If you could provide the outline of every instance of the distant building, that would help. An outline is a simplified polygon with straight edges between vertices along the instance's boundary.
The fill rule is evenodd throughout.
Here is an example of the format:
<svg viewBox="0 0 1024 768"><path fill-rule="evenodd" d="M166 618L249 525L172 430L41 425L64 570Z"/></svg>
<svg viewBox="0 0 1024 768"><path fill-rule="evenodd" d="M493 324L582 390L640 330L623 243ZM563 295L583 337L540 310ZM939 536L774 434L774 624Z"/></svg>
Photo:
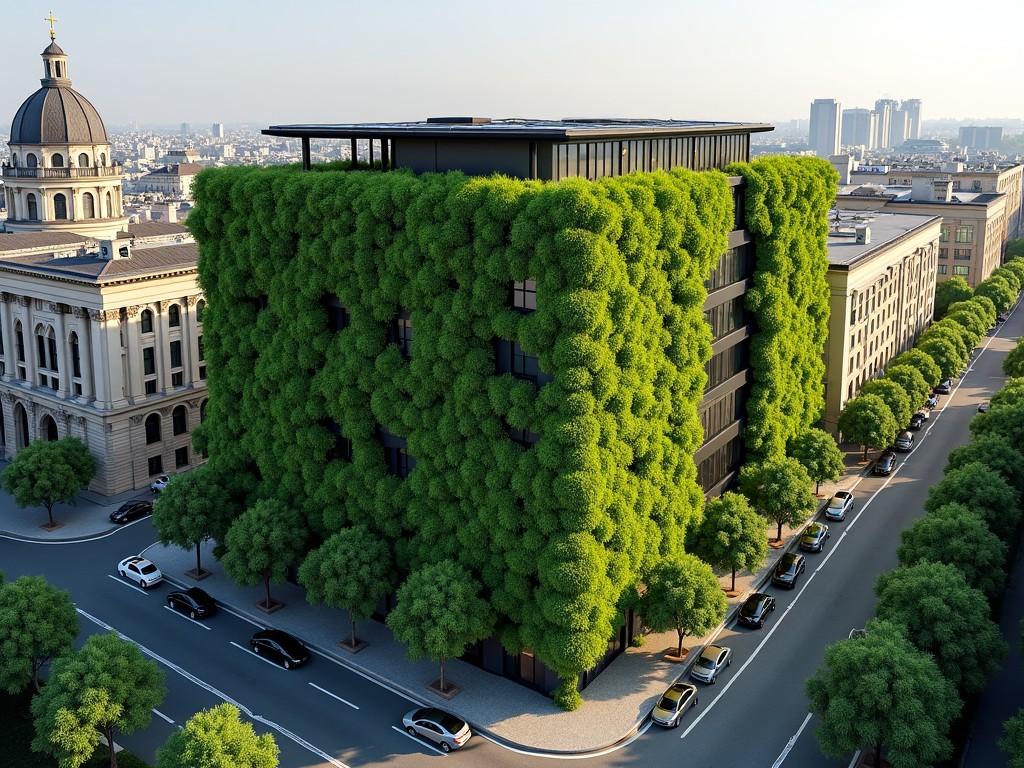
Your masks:
<svg viewBox="0 0 1024 768"><path fill-rule="evenodd" d="M904 109L897 109L892 112L890 125L889 142L887 146L894 148L900 148L910 135L910 116Z"/></svg>
<svg viewBox="0 0 1024 768"><path fill-rule="evenodd" d="M193 149L172 149L163 158L163 162L170 164L198 163L200 159L199 153Z"/></svg>
<svg viewBox="0 0 1024 768"><path fill-rule="evenodd" d="M808 145L818 156L826 158L839 152L841 129L841 105L836 99L816 99L811 103L810 112L810 121Z"/></svg>
<svg viewBox="0 0 1024 768"><path fill-rule="evenodd" d="M187 136L191 134L191 129L190 124L186 122L182 122L180 126L180 132L181 136Z"/></svg>
<svg viewBox="0 0 1024 768"><path fill-rule="evenodd" d="M891 129L893 113L899 106L899 102L891 99L880 99L875 102L875 111L877 115L876 128L876 148L882 148L890 147Z"/></svg>
<svg viewBox="0 0 1024 768"><path fill-rule="evenodd" d="M877 114L870 110L862 108L855 108L842 110L841 129L841 142L844 147L862 146L868 149L874 149L877 130Z"/></svg>
<svg viewBox="0 0 1024 768"><path fill-rule="evenodd" d="M158 193L170 198L191 200L191 189L194 178L204 167L195 163L180 163L162 167L142 176L132 183L132 191L136 193Z"/></svg>
<svg viewBox="0 0 1024 768"><path fill-rule="evenodd" d="M217 138L224 138L224 127L223 123L213 123L211 127L211 133L212 137Z"/></svg>
<svg viewBox="0 0 1024 768"><path fill-rule="evenodd" d="M901 109L907 113L909 121L909 128L908 139L917 140L921 140L922 102L920 99L907 99L902 102Z"/></svg>
<svg viewBox="0 0 1024 768"><path fill-rule="evenodd" d="M959 130L959 146L975 150L998 149L1002 142L1002 128L995 126L984 127L980 126L961 126Z"/></svg>
<svg viewBox="0 0 1024 768"><path fill-rule="evenodd" d="M861 386L881 371L894 356L912 347L933 316L941 219L937 216L879 213L840 210L835 212L828 239L829 265L827 275L831 296L828 340L825 351L826 382L824 423L827 429L836 433L838 416L846 402L857 394Z"/></svg>

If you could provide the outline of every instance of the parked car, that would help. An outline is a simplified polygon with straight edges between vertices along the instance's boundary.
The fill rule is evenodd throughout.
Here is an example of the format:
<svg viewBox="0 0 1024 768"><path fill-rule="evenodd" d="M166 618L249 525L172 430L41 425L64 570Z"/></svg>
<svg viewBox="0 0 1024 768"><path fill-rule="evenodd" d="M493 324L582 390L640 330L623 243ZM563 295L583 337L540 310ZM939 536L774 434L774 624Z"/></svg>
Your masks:
<svg viewBox="0 0 1024 768"><path fill-rule="evenodd" d="M724 668L731 665L731 649L723 646L711 645L706 647L691 669L690 676L694 679L711 685L715 684L718 676Z"/></svg>
<svg viewBox="0 0 1024 768"><path fill-rule="evenodd" d="M278 629L266 629L256 632L251 636L250 645L254 653L270 660L288 669L300 666L308 662L310 657L308 651L302 642L288 633Z"/></svg>
<svg viewBox="0 0 1024 768"><path fill-rule="evenodd" d="M163 474L157 477L150 485L150 489L155 496L165 489L170 479L169 475Z"/></svg>
<svg viewBox="0 0 1024 768"><path fill-rule="evenodd" d="M836 492L830 500L825 510L825 517L830 520L841 521L845 519L847 513L852 507L854 498L852 492L840 490Z"/></svg>
<svg viewBox="0 0 1024 768"><path fill-rule="evenodd" d="M785 553L777 564L772 576L772 585L790 588L795 587L799 575L804 572L806 563L804 556L794 553Z"/></svg>
<svg viewBox="0 0 1024 768"><path fill-rule="evenodd" d="M1004 322L1008 320L1008 314L1004 313L999 313L996 318L998 322Z"/></svg>
<svg viewBox="0 0 1024 768"><path fill-rule="evenodd" d="M764 593L754 593L747 598L740 610L738 617L739 624L759 628L763 627L769 613L775 610L776 602L774 597Z"/></svg>
<svg viewBox="0 0 1024 768"><path fill-rule="evenodd" d="M979 413L985 413L989 411L990 405L989 401L985 401L978 404L977 409Z"/></svg>
<svg viewBox="0 0 1024 768"><path fill-rule="evenodd" d="M904 431L895 439L894 447L896 451L904 452L908 452L912 449L915 439L913 434L908 431Z"/></svg>
<svg viewBox="0 0 1024 768"><path fill-rule="evenodd" d="M949 395L952 390L952 383L951 379L945 379L933 388L933 393L941 395Z"/></svg>
<svg viewBox="0 0 1024 768"><path fill-rule="evenodd" d="M208 617L217 611L216 604L212 597L203 590L197 587L192 587L184 590L176 590L169 593L167 597L167 607L188 615L192 620Z"/></svg>
<svg viewBox="0 0 1024 768"><path fill-rule="evenodd" d="M161 571L151 562L140 555L136 555L125 558L118 563L117 570L120 576L136 583L144 589L159 583L163 580Z"/></svg>
<svg viewBox="0 0 1024 768"><path fill-rule="evenodd" d="M471 732L467 724L459 718L438 708L429 707L416 709L406 713L403 717L403 724L406 730L411 736L421 738L438 745L441 750L446 753L464 746L471 737Z"/></svg>
<svg viewBox="0 0 1024 768"><path fill-rule="evenodd" d="M152 513L153 504L149 501L141 500L136 500L123 503L117 510L110 513L109 518L113 523L122 524L134 521L142 518Z"/></svg>
<svg viewBox="0 0 1024 768"><path fill-rule="evenodd" d="M930 409L935 408L938 404L938 395L934 394L929 395L926 401L926 407Z"/></svg>
<svg viewBox="0 0 1024 768"><path fill-rule="evenodd" d="M818 552L822 551L825 542L830 536L829 528L826 524L820 523L811 523L805 530L800 540L799 547L802 550L812 552Z"/></svg>
<svg viewBox="0 0 1024 768"><path fill-rule="evenodd" d="M916 412L911 418L908 427L908 429L917 431L921 429L927 420L925 416L919 412Z"/></svg>
<svg viewBox="0 0 1024 768"><path fill-rule="evenodd" d="M893 450L887 449L878 458L873 468L873 474L878 475L890 475L896 465L896 456Z"/></svg>
<svg viewBox="0 0 1024 768"><path fill-rule="evenodd" d="M686 683L675 683L667 689L652 711L651 718L653 723L666 727L677 727L686 709L695 707L698 701L696 686Z"/></svg>

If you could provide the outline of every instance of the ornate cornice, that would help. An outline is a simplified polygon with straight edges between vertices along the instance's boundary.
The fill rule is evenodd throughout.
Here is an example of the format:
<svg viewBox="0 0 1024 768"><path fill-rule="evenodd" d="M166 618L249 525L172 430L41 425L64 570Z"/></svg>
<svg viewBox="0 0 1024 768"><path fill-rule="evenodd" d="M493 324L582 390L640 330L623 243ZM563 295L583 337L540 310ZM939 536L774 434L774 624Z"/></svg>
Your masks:
<svg viewBox="0 0 1024 768"><path fill-rule="evenodd" d="M120 316L120 311L116 309L109 309L105 310L89 310L90 318L95 321L104 322L115 320L119 320Z"/></svg>

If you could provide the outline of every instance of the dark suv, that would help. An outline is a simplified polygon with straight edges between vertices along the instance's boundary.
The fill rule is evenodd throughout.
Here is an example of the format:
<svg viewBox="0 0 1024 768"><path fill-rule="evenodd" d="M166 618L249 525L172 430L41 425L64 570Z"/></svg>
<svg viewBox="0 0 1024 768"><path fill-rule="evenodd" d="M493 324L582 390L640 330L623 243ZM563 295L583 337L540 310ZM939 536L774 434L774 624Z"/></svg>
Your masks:
<svg viewBox="0 0 1024 768"><path fill-rule="evenodd" d="M805 571L805 558L801 555L793 553L787 553L782 556L773 573L771 581L773 585L790 588L794 588L799 575Z"/></svg>
<svg viewBox="0 0 1024 768"><path fill-rule="evenodd" d="M889 448L880 455L873 468L873 474L878 475L889 475L895 467L897 461L895 452Z"/></svg>
<svg viewBox="0 0 1024 768"><path fill-rule="evenodd" d="M951 379L945 379L933 388L933 392L936 394L945 395L950 395L952 388L952 383Z"/></svg>

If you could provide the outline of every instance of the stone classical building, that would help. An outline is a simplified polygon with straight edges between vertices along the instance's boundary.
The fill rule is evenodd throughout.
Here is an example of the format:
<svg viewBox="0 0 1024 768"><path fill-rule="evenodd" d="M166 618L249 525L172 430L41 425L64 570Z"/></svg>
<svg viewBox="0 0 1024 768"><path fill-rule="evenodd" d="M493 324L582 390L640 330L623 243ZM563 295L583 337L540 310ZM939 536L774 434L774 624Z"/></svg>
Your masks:
<svg viewBox="0 0 1024 768"><path fill-rule="evenodd" d="M890 359L911 347L933 318L941 218L937 216L839 211L834 218L828 241L829 265L827 275L831 296L828 342L825 351L826 379L825 390L826 408L824 420L826 427L835 433L838 416L846 402L857 394L861 386L883 370Z"/></svg>
<svg viewBox="0 0 1024 768"><path fill-rule="evenodd" d="M132 191L139 193L158 193L170 198L192 200L191 189L195 177L204 167L195 163L181 163L164 166L140 177L132 185Z"/></svg>
<svg viewBox="0 0 1024 768"><path fill-rule="evenodd" d="M165 223L128 225L121 208L121 166L111 158L107 134L99 114L85 98L70 89L66 55L53 40L43 54L46 76L42 87L20 106L11 128L11 164L2 169L11 216L0 236L0 454L9 459L32 440L77 436L87 444L100 466L91 488L106 495L147 486L156 475L190 468L203 460L192 447L192 431L203 417L206 393L202 329L203 298L196 281L198 249L185 226Z"/></svg>

